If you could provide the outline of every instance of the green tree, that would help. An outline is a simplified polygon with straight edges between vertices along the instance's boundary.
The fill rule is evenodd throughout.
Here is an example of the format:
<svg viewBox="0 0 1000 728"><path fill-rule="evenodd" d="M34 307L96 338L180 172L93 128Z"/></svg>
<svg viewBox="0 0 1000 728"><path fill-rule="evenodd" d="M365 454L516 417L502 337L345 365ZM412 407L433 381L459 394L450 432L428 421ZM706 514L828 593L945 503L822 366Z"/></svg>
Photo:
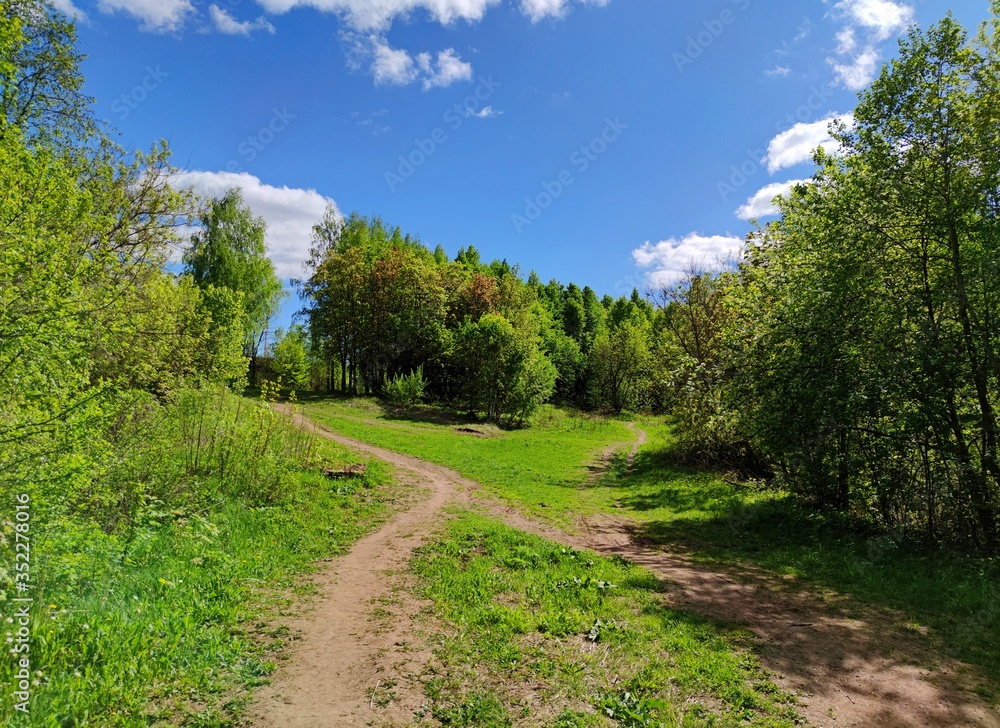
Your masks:
<svg viewBox="0 0 1000 728"><path fill-rule="evenodd" d="M262 218L254 216L244 202L242 192L237 188L231 188L220 198L210 200L201 218L202 229L191 236L191 244L182 256L186 271L202 289L210 286L227 289L241 295L243 314L237 318L243 324L244 350L253 365L269 321L276 312L283 294L281 281L276 276L273 264L267 255L266 224Z"/></svg>
<svg viewBox="0 0 1000 728"><path fill-rule="evenodd" d="M643 406L649 383L649 373L651 364L647 329L640 320L628 320L620 325L598 335L591 349L589 359L589 369L596 402L600 408L616 413Z"/></svg>
<svg viewBox="0 0 1000 728"><path fill-rule="evenodd" d="M310 375L310 366L307 349L307 337L304 328L299 325L292 325L286 333L280 329L275 333L276 341L272 347L272 368L281 385L299 389L309 385Z"/></svg>
<svg viewBox="0 0 1000 728"><path fill-rule="evenodd" d="M873 516L890 525L921 523L930 537L943 533L996 550L1000 494L995 407L1000 369L995 313L1000 294L1000 225L996 214L1000 169L995 151L1000 135L1000 65L996 16L973 42L951 17L924 32L914 28L901 43L899 55L861 97L853 127L833 130L845 153L832 158L818 152L819 170L812 184L795 190L779 203L783 218L753 236L733 299L734 402L747 431L793 484L828 505Z"/></svg>
<svg viewBox="0 0 1000 728"><path fill-rule="evenodd" d="M0 136L16 128L27 146L43 145L66 151L82 145L93 137L97 130L90 108L92 100L82 93L84 79L80 69L81 54L75 49L76 33L74 25L47 0L8 0L4 5L4 18L0 23Z"/></svg>
<svg viewBox="0 0 1000 728"><path fill-rule="evenodd" d="M533 342L515 329L511 322L498 314L487 314L478 321L466 323L456 334L452 357L463 373L462 406L469 411L481 413L488 419L498 422L507 421L523 421L552 394L557 373L554 366L541 353Z"/></svg>

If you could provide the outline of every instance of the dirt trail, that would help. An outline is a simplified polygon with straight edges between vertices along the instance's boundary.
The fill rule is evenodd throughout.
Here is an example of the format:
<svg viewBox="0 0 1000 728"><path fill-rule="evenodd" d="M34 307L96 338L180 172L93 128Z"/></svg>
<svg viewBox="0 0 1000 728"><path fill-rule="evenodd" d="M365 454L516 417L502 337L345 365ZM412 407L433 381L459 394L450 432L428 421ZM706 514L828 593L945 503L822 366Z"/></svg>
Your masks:
<svg viewBox="0 0 1000 728"><path fill-rule="evenodd" d="M281 664L272 682L257 692L250 723L265 728L316 728L394 724L407 725L425 700L422 688L416 679L431 654L413 648L414 625L406 615L414 615L421 605L407 604L389 625L372 618L378 604L411 597L392 593L388 573L403 570L448 503L468 501L474 484L445 468L336 435L298 415L302 425L334 441L382 459L403 471L399 475L430 494L412 505L378 530L357 542L348 554L336 559L316 580L320 587L318 607L292 621L290 628L299 637L289 660Z"/></svg>
<svg viewBox="0 0 1000 728"><path fill-rule="evenodd" d="M307 727L406 724L422 701L419 682L394 687L391 705L380 710L371 695L390 663L411 662L412 674L429 655L401 652L397 643L413 629L407 618L398 620L393 631L372 631L368 604L389 591L383 572L402 568L449 501L462 502L493 514L511 526L577 548L588 548L644 566L669 582L667 596L671 606L745 626L755 636L761 661L782 687L800 695L799 711L814 727L855 726L947 728L965 726L1000 728L1000 715L962 687L975 677L970 667L937 655L926 638L901 632L897 621L873 611L856 620L842 615L813 595L790 591L768 575L746 571L718 572L670 553L634 543L630 523L607 515L582 519L582 533L573 536L493 501L477 484L444 467L336 435L302 418L303 423L326 437L389 462L431 491L431 497L402 513L384 527L361 541L324 576L324 592L320 606L293 625L303 636L289 663L258 696L254 726ZM627 461L629 469L646 434L634 427L637 437ZM609 453L600 460L605 466L611 461Z"/></svg>

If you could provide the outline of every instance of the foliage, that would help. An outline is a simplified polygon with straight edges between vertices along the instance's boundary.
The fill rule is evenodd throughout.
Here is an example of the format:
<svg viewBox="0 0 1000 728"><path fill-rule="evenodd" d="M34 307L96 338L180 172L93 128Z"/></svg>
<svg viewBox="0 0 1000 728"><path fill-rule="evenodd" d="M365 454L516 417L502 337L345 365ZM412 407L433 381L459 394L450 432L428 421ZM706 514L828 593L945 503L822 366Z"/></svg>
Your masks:
<svg viewBox="0 0 1000 728"><path fill-rule="evenodd" d="M420 403L425 395L426 385L421 366L414 371L406 375L397 375L387 383L385 392L387 400L393 404L403 407L409 407Z"/></svg>
<svg viewBox="0 0 1000 728"><path fill-rule="evenodd" d="M272 347L272 357L271 366L280 383L285 386L298 390L310 385L310 363L308 358L306 333L301 326L293 325L287 332L277 331L275 336L276 340Z"/></svg>
<svg viewBox="0 0 1000 728"><path fill-rule="evenodd" d="M464 384L460 401L463 408L469 411L480 413L492 421L523 421L550 395L554 387L556 375L555 367L539 352L535 343L517 332L511 322L499 314L487 314L474 323L466 323L456 335L452 356L456 366L461 372Z"/></svg>
<svg viewBox="0 0 1000 728"><path fill-rule="evenodd" d="M1000 374L994 319L1000 286L996 200L1000 171L996 161L998 94L1000 59L994 27L972 43L953 19L922 32L914 28L900 45L900 54L861 97L853 129L835 130L846 152L839 158L816 157L821 167L812 184L796 191L781 204L783 217L754 236L732 302L737 317L732 339L736 351L734 404L742 413L744 427L794 487L820 501L894 527L921 527L929 540L943 536L993 551L1000 547L1000 469L996 454L996 383Z"/></svg>
<svg viewBox="0 0 1000 728"><path fill-rule="evenodd" d="M590 352L589 365L596 404L600 408L617 414L626 409L640 409L644 403L647 393L651 360L648 344L648 333L644 320L628 320L597 336Z"/></svg>
<svg viewBox="0 0 1000 728"><path fill-rule="evenodd" d="M73 148L91 140L97 129L89 109L92 100L82 93L84 79L79 67L82 56L75 48L76 34L74 25L47 0L9 0L5 5L4 19L0 21L0 137L15 131L33 148L56 148L63 152L75 153Z"/></svg>
<svg viewBox="0 0 1000 728"><path fill-rule="evenodd" d="M231 291L239 295L242 301L242 316L237 316L227 310L230 320L222 320L223 312L216 312L218 321L230 326L243 325L244 347L248 356L255 356L262 333L276 311L283 292L281 283L275 274L273 262L267 257L266 224L262 218L255 217L245 204L240 188L231 188L220 198L210 200L201 218L202 229L191 236L190 246L184 253L185 270L201 288L210 286Z"/></svg>

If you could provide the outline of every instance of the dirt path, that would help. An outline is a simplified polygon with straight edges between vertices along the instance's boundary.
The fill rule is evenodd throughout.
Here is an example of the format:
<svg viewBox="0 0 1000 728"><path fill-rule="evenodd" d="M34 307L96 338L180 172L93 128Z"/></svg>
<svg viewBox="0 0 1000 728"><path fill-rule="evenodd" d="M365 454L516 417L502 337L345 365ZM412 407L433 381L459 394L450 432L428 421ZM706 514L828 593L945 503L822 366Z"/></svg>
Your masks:
<svg viewBox="0 0 1000 728"><path fill-rule="evenodd" d="M425 700L418 676L431 655L414 645L412 616L421 608L406 595L405 590L393 591L388 575L405 569L414 551L441 517L444 506L451 502L467 502L475 485L448 469L339 436L299 416L301 424L336 442L384 460L400 469L400 476L429 494L398 514L383 527L357 542L348 554L336 559L317 579L321 591L317 608L292 621L290 628L298 638L289 660L281 664L272 682L258 691L250 715L250 725L266 728L323 728L337 726L407 725ZM389 620L376 618L381 605L389 606L393 613Z"/></svg>
<svg viewBox="0 0 1000 728"><path fill-rule="evenodd" d="M393 700L385 711L376 706L377 688L389 664L411 663L411 674L430 656L398 649L413 628L406 618L399 619L390 631L373 630L369 619L370 603L389 592L382 572L401 569L449 501L462 502L495 515L513 527L577 548L588 548L642 565L669 582L668 599L675 607L742 625L756 636L761 661L784 689L800 694L800 713L814 726L877 726L886 728L976 726L1000 728L1000 715L962 687L974 677L970 667L936 655L926 638L901 632L897 621L875 612L852 620L812 595L789 591L767 574L739 571L721 573L673 554L634 543L629 522L608 516L583 519L581 535L573 536L530 518L511 507L497 504L475 483L446 468L336 435L303 419L306 425L339 443L388 461L432 494L359 543L324 576L324 595L319 608L293 625L303 636L288 666L258 695L255 725L287 728L364 725L405 725L422 701L419 682L393 686ZM646 434L635 427L637 437L627 461L629 469Z"/></svg>

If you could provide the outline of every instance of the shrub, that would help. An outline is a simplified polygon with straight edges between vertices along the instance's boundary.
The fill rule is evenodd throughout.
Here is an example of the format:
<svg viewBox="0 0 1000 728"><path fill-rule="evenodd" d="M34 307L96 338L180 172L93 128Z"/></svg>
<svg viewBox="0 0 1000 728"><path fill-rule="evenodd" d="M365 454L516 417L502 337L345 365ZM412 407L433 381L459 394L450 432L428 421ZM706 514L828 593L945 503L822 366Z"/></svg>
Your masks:
<svg viewBox="0 0 1000 728"><path fill-rule="evenodd" d="M423 376L422 367L418 368L407 375L397 375L388 382L385 388L385 396L388 401L397 406L411 406L422 401L425 393L426 383Z"/></svg>

